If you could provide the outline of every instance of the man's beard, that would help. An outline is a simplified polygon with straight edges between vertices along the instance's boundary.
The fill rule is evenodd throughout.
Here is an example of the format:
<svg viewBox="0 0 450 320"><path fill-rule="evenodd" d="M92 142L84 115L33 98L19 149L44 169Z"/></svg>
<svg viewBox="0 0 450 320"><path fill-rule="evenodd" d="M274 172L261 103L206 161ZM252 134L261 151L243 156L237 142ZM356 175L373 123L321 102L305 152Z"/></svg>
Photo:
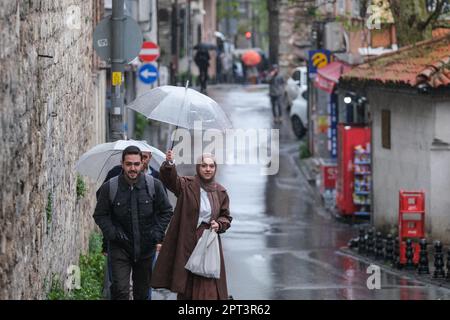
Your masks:
<svg viewBox="0 0 450 320"><path fill-rule="evenodd" d="M139 172L137 171L128 171L126 175L129 180L133 181L137 180L137 179L139 176ZM137 175L133 178L129 175L133 174L134 173Z"/></svg>

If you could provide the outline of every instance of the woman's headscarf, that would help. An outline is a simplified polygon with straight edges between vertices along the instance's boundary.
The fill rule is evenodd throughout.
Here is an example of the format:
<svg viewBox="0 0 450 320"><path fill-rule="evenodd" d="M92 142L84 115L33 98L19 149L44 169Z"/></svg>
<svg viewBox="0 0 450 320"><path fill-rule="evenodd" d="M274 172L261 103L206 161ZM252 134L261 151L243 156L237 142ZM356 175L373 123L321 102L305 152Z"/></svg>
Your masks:
<svg viewBox="0 0 450 320"><path fill-rule="evenodd" d="M216 190L217 186L214 180L215 176L217 172L217 165L215 157L212 154L208 153L204 153L197 159L196 166L196 170L197 174L196 176L199 180L201 186L204 190L208 192L212 192ZM210 180L205 180L201 177L200 173L200 169L202 162L203 164L204 159L212 159L215 165L215 170L214 174Z"/></svg>

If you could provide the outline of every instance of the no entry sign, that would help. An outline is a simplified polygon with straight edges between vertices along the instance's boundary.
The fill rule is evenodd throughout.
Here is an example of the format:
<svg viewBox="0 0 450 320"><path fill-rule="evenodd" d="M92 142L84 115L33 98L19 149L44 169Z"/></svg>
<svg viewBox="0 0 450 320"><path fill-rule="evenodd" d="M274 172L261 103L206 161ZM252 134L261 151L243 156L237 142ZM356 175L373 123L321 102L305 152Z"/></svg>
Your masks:
<svg viewBox="0 0 450 320"><path fill-rule="evenodd" d="M141 50L139 54L139 59L144 62L150 62L154 61L159 57L160 53L159 47L156 43L148 41L144 41L146 42L143 42Z"/></svg>

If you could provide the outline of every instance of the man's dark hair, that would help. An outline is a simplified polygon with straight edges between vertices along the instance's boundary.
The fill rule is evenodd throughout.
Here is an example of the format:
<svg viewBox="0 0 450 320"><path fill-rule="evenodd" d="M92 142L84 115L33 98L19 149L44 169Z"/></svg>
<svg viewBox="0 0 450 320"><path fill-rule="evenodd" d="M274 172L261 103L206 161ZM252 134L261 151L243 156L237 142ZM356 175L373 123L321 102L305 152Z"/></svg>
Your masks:
<svg viewBox="0 0 450 320"><path fill-rule="evenodd" d="M136 146L129 146L123 150L122 157L122 163L124 160L126 155L130 155L131 154L135 155L139 155L142 162L142 153L140 149Z"/></svg>

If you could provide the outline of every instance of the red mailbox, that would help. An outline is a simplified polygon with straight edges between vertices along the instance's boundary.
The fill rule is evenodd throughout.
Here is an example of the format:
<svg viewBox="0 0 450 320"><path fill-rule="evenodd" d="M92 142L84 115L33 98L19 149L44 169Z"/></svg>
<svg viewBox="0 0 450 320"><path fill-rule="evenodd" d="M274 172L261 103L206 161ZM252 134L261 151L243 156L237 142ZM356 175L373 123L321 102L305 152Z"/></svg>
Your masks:
<svg viewBox="0 0 450 320"><path fill-rule="evenodd" d="M411 239L413 243L414 256L413 259L414 264L418 264L419 260L419 253L420 249L419 240L425 237L425 193L422 191L406 191L400 190L399 195L399 220L398 224L399 232L400 256L400 264L406 264L406 240Z"/></svg>

